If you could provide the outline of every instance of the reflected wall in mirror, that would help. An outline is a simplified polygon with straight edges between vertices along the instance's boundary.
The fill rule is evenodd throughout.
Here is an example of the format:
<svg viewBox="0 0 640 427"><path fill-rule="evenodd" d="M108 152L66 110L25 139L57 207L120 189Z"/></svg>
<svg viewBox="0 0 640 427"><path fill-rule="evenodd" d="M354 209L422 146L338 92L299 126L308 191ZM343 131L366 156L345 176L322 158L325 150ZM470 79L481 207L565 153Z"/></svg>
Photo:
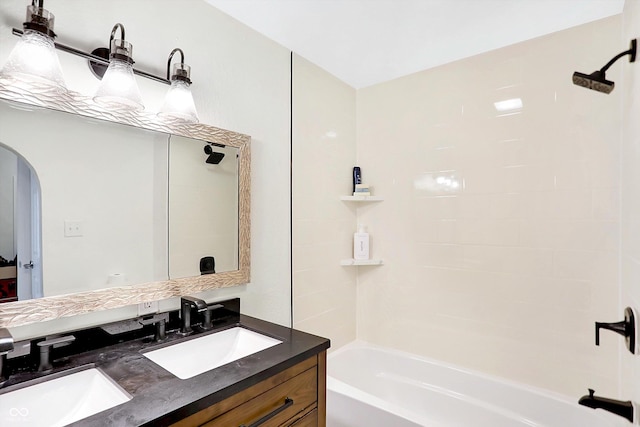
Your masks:
<svg viewBox="0 0 640 427"><path fill-rule="evenodd" d="M17 207L0 209L0 255L8 260L17 251L18 302L0 303L0 327L14 326L187 294L216 288L248 283L250 267L250 137L201 124L192 125L174 121L165 122L150 114L103 110L87 98L73 92L45 93L8 86L0 79L0 154L0 162L18 163L16 157L33 169L33 183L40 183L41 195L27 191L33 201L30 212L41 213L41 220L28 226L36 231L29 241L40 240L39 223L41 227L42 252L40 261L35 255L20 255L22 232L18 230ZM20 272L27 263L42 272L42 290L21 294ZM0 198L17 198L17 174L0 173ZM209 259L215 260L215 274L211 274ZM29 303L26 298L44 296ZM37 255L39 245L29 250Z"/></svg>
<svg viewBox="0 0 640 427"><path fill-rule="evenodd" d="M100 289L110 286L167 280L167 160L168 138L166 134L70 115L66 113L44 109L30 111L2 102L0 106L0 142L22 156L35 172L41 185L42 263L33 260L34 267L42 267L44 297ZM24 289L27 282L21 274L32 258L18 249L18 290ZM22 233L16 229L17 242L24 241Z"/></svg>
<svg viewBox="0 0 640 427"><path fill-rule="evenodd" d="M238 149L172 135L169 142L169 277L179 278L234 270L238 270Z"/></svg>

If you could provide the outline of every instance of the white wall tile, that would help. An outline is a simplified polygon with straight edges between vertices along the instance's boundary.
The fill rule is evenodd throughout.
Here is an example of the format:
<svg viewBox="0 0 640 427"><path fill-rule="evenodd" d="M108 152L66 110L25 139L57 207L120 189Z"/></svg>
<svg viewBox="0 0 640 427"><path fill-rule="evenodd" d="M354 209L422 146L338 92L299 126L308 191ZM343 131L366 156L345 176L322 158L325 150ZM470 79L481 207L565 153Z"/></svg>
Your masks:
<svg viewBox="0 0 640 427"><path fill-rule="evenodd" d="M355 132L355 91L326 72L298 56L294 56L293 93L293 211L294 327L312 333L330 338L334 349L356 338L356 268L340 266L340 260L352 257L352 237L356 227L357 206L340 200L340 196L352 193L352 168L356 165ZM363 176L367 183L366 169Z"/></svg>
<svg viewBox="0 0 640 427"><path fill-rule="evenodd" d="M640 81L640 69L637 58L635 64L624 63L621 83L615 90L622 89L624 94L623 103L621 164L622 168L621 193L621 290L620 306L617 313L612 312L608 315L621 319L621 309L630 305L639 315L640 305L640 220L640 150ZM636 349L636 355L629 353L618 338L616 344L621 354L622 368L620 372L621 387L619 397L625 400L630 399L640 403L640 348ZM623 11L624 25L624 36L623 41L626 45L633 38L640 38L640 2L627 0Z"/></svg>
<svg viewBox="0 0 640 427"><path fill-rule="evenodd" d="M597 349L593 344L593 322L616 310L620 235L619 178L621 91L605 96L571 85L571 73L583 65L593 69L593 57L610 57L612 46L619 46L621 17L613 17L357 91L358 162L386 199L373 209L358 213L358 220L375 225L375 237L385 257L385 267L358 275L358 336L363 339L443 359L579 397L592 385L599 387L604 395L615 395L619 381L616 337L610 337ZM513 112L497 112L493 102L520 97L524 107ZM445 187L445 177L457 180L461 185L454 191ZM416 91L428 92L431 96L416 96ZM612 80L621 77L612 69ZM626 246L635 253L635 242Z"/></svg>

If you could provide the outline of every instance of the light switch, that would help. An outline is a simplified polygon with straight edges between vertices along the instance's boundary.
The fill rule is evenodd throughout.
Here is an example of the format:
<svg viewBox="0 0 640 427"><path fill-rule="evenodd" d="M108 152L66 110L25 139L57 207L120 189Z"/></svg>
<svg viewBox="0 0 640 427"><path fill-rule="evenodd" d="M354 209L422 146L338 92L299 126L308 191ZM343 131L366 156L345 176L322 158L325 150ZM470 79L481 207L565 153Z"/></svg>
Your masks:
<svg viewBox="0 0 640 427"><path fill-rule="evenodd" d="M83 236L83 222L78 220L66 220L64 223L64 233L65 237L79 237Z"/></svg>

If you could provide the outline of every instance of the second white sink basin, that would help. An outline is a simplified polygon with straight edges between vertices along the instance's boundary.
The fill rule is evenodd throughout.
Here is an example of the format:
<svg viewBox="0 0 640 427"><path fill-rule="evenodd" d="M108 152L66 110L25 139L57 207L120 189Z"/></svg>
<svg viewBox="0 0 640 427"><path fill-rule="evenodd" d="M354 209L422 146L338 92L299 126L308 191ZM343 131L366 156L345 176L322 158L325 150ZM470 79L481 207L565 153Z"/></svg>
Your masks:
<svg viewBox="0 0 640 427"><path fill-rule="evenodd" d="M181 379L187 379L197 375L271 347L281 343L282 341L239 327L229 329L148 352L143 355Z"/></svg>
<svg viewBox="0 0 640 427"><path fill-rule="evenodd" d="M131 400L131 396L117 385L100 370L95 368L89 368L77 372L41 382L0 395L0 426L40 426L61 427Z"/></svg>

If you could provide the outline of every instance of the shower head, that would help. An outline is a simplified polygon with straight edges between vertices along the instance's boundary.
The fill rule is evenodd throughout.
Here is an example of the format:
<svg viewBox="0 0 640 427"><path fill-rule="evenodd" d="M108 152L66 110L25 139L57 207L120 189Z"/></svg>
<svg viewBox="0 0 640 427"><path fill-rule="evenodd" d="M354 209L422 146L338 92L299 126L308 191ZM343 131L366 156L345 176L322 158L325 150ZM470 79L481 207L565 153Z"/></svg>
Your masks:
<svg viewBox="0 0 640 427"><path fill-rule="evenodd" d="M629 54L631 63L635 62L637 51L637 39L632 39L630 49L617 55L608 62L605 66L589 75L574 71L572 80L574 84L580 86L600 92L608 94L614 89L615 83L606 79L605 71L619 59Z"/></svg>
<svg viewBox="0 0 640 427"><path fill-rule="evenodd" d="M574 72L573 77L573 84L580 86L600 92L608 94L614 89L615 83L605 79L605 73L600 71L596 71L589 75L578 72Z"/></svg>
<svg viewBox="0 0 640 427"><path fill-rule="evenodd" d="M205 162L209 164L219 164L225 156L225 153L217 152L213 151L213 148L209 145L205 145L204 147L204 151L208 156L208 157ZM219 144L215 144L213 145L217 145Z"/></svg>

